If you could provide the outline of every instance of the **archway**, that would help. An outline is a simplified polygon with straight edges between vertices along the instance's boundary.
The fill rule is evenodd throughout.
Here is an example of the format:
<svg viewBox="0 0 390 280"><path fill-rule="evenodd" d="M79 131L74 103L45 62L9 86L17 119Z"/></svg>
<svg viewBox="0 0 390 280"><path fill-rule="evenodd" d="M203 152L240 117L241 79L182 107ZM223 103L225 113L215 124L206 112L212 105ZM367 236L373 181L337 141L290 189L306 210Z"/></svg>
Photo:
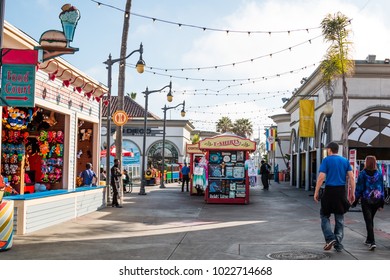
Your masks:
<svg viewBox="0 0 390 280"><path fill-rule="evenodd" d="M149 148L148 155L148 165L149 167L151 163L156 169L157 167L160 171L161 170L162 162L162 150L163 142L161 141L157 141ZM179 151L177 147L171 142L166 140L165 143L165 164L178 163L179 155Z"/></svg>
<svg viewBox="0 0 390 280"><path fill-rule="evenodd" d="M373 110L368 112L364 112L351 120L350 124L348 141L349 145L349 149L357 149L357 158L362 161L368 155L374 155L379 160L390 160L390 149L388 149L390 141L390 111L385 111Z"/></svg>

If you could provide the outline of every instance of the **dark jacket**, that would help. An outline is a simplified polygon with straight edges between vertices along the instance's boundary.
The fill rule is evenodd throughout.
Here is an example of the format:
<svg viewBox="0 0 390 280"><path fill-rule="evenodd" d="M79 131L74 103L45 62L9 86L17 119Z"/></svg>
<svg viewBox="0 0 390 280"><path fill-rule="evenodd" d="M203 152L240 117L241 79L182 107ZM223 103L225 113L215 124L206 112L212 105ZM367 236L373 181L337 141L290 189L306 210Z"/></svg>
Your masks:
<svg viewBox="0 0 390 280"><path fill-rule="evenodd" d="M122 176L121 172L119 168L119 166L114 165L111 169L111 185L113 186L119 183Z"/></svg>

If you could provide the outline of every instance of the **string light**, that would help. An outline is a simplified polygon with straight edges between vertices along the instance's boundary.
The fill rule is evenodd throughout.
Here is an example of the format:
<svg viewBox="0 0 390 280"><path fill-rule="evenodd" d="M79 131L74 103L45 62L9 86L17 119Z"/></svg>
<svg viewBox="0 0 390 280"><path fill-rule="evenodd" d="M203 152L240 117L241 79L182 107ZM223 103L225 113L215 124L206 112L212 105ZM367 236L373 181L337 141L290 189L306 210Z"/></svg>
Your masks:
<svg viewBox="0 0 390 280"><path fill-rule="evenodd" d="M181 93L184 95L211 95L224 97L227 96L241 96L241 97L245 95L249 96L252 95L259 95L268 94L266 95L273 94L286 94L290 93L291 94L289 90L281 91L270 92L266 92L244 93L227 93L223 94L217 93L203 93L198 90L197 91L192 93L188 92L190 90L186 90L182 91L173 91L173 93Z"/></svg>
<svg viewBox="0 0 390 280"><path fill-rule="evenodd" d="M244 113L240 110L241 111L227 111L221 112L207 111L191 110L187 110L186 108L186 114L187 112L189 113L193 112L194 113L201 114L222 115L238 115ZM251 114L259 114L259 112L272 112L277 109L282 109L281 105L280 107L273 108L267 109L258 109L249 111L245 111L245 115L248 116Z"/></svg>
<svg viewBox="0 0 390 280"><path fill-rule="evenodd" d="M252 83L261 80L266 80L274 78L280 77L284 75L294 74L307 69L310 67L314 67L319 63L313 63L299 68L275 74L268 76L257 77L245 78L239 78L225 79L217 78L219 79L197 78L193 78L185 76L170 75L170 74L161 73L154 71L146 70L143 72L148 73L155 75L162 76L179 79L186 80L196 81L209 82L235 82L248 81L248 83ZM127 67L134 68L135 64L126 64ZM152 68L150 67L144 66L146 67L144 68ZM165 73L169 70L164 70Z"/></svg>
<svg viewBox="0 0 390 280"><path fill-rule="evenodd" d="M235 106L241 104L245 104L251 102L263 101L264 100L273 98L278 97L284 96L288 93L283 93L281 94L276 94L258 99L248 100L243 101L239 102L229 103L231 104L226 103L222 105L218 104L214 105L193 106L186 107L186 109L190 109L195 108L199 109L204 108L216 108L231 105Z"/></svg>
<svg viewBox="0 0 390 280"><path fill-rule="evenodd" d="M249 36L252 34L267 34L271 35L273 33L287 33L288 35L292 32L299 32L304 31L309 32L309 30L316 30L321 28L320 26L316 27L308 28L303 28L288 30L276 30L272 31L256 30L230 30L214 28L194 25L192 24L188 24L176 22L171 21L143 15L135 13L130 12L130 14L134 16L152 20L154 22L158 22L184 27L199 29L205 31L224 32L228 34L230 33L245 34ZM99 1L91 0L89 1L96 3L98 7L103 6L108 7L122 12L126 12L122 9Z"/></svg>
<svg viewBox="0 0 390 280"><path fill-rule="evenodd" d="M238 64L242 64L268 57L273 57L273 55L282 53L287 51L291 51L292 49L297 47L308 43L311 44L313 40L320 38L323 35L318 35L318 36L297 44L293 46L277 51L269 54L263 55L245 60L236 62L217 65L211 66L198 67L178 68L164 68L152 66L146 67L152 70L156 70L168 72L169 71L180 71L197 70L197 71L201 70L205 70L221 68L225 67L234 66Z"/></svg>

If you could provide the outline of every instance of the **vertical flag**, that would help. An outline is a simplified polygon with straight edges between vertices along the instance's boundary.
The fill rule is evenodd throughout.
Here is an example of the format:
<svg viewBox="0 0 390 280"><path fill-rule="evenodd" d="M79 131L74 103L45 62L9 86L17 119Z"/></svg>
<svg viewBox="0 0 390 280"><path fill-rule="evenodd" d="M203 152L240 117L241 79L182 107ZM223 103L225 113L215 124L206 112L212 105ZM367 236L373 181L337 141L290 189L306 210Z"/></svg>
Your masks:
<svg viewBox="0 0 390 280"><path fill-rule="evenodd" d="M314 133L314 126L315 128L314 121L314 100L300 100L299 103L300 108L299 113L300 120L299 123L299 136L303 138L310 138L315 136Z"/></svg>
<svg viewBox="0 0 390 280"><path fill-rule="evenodd" d="M265 129L266 141L266 150L269 151L275 151L276 149L276 128L271 128L273 127Z"/></svg>

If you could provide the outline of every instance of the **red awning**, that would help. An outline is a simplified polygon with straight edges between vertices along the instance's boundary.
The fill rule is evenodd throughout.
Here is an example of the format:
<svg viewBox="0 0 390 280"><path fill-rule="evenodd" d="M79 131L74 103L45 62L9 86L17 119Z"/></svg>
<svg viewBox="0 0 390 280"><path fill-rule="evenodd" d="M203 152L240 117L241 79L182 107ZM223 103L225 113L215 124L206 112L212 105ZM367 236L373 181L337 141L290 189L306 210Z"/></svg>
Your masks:
<svg viewBox="0 0 390 280"><path fill-rule="evenodd" d="M134 153L133 152L122 149L122 156L125 157L134 157ZM110 150L110 155L114 157L116 156L116 147L114 146L112 146ZM101 157L106 157L107 152L106 150L102 150L101 153Z"/></svg>

